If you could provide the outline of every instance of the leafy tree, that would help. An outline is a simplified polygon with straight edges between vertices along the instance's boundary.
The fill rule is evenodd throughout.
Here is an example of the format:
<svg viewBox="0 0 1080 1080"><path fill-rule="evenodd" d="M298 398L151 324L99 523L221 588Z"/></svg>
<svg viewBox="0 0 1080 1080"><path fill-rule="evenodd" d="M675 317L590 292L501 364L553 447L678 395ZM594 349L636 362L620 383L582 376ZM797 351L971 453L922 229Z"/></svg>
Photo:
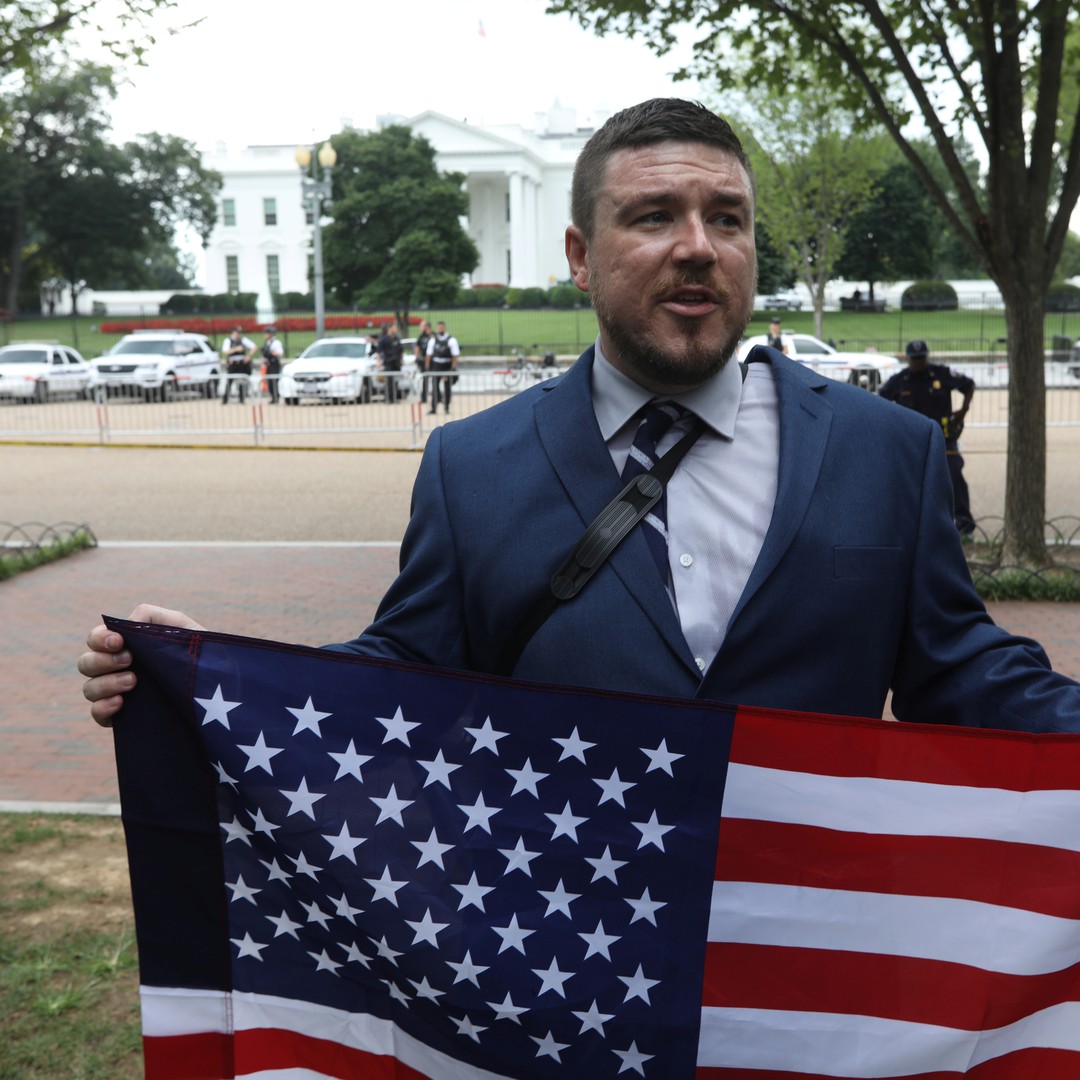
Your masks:
<svg viewBox="0 0 1080 1080"><path fill-rule="evenodd" d="M1071 231L1066 238L1060 263L1058 269L1057 280L1064 280L1080 276L1080 235Z"/></svg>
<svg viewBox="0 0 1080 1080"><path fill-rule="evenodd" d="M1046 400L1044 370L1044 317L1047 292L1061 258L1071 215L1080 197L1079 14L1074 0L951 0L841 0L561 0L548 0L548 12L569 12L601 33L612 31L641 36L661 54L686 37L687 24L698 29L693 73L722 81L730 76L731 54L752 49L760 82L774 90L801 89L802 76L792 78L790 56L806 57L817 81L838 88L858 117L883 125L931 194L951 228L996 283L1004 299L1010 375L1008 453L1005 502L1005 558L1026 565L1045 565ZM959 138L970 131L986 161L985 185L972 185L957 150ZM951 190L944 189L912 142L912 131L925 131L950 179Z"/></svg>
<svg viewBox="0 0 1080 1080"><path fill-rule="evenodd" d="M18 0L0 5L0 71L35 75L42 53L54 48L70 33L79 30L88 31L119 59L139 61L153 40L146 28L165 11L177 7L177 0L114 0L109 5L100 0Z"/></svg>
<svg viewBox="0 0 1080 1080"><path fill-rule="evenodd" d="M173 247L176 227L186 222L206 240L215 222L215 196L221 185L220 176L204 169L193 145L173 136L149 133L119 148L106 140L108 120L104 101L113 93L112 72L95 65L83 65L69 74L31 88L11 99L12 130L4 149L4 180L0 185L0 274L8 307L14 309L25 269L40 279L57 275L66 279L75 293L83 286L123 280L133 286L146 282L148 260Z"/></svg>
<svg viewBox="0 0 1080 1080"><path fill-rule="evenodd" d="M331 140L339 158L333 174L333 221L323 233L323 263L329 291L358 305L392 305L401 328L406 326L410 308L422 303L439 304L453 301L462 275L473 271L479 260L477 249L459 222L469 208L461 173L439 174L432 145L399 124L366 135L350 130Z"/></svg>
<svg viewBox="0 0 1080 1080"><path fill-rule="evenodd" d="M846 235L844 251L837 263L837 271L846 278L868 282L873 300L875 283L929 277L934 273L935 260L937 212L915 172L901 160L880 174L872 199L851 217Z"/></svg>
<svg viewBox="0 0 1080 1080"><path fill-rule="evenodd" d="M176 0L80 0L15 0L0 4L0 70L9 85L31 86L40 80L42 71L54 71L63 67L63 46L68 35L82 33L106 49L118 62L141 64L146 50L155 42L150 27L160 31L162 14L177 7ZM0 96L0 130L6 126L8 101ZM183 27L170 27L169 32L175 32Z"/></svg>
<svg viewBox="0 0 1080 1080"><path fill-rule="evenodd" d="M758 260L758 291L763 294L770 294L791 287L795 280L795 274L790 261L774 244L768 230L760 220L755 225L755 238Z"/></svg>
<svg viewBox="0 0 1080 1080"><path fill-rule="evenodd" d="M816 333L821 337L826 284L835 276L850 218L869 198L880 167L881 139L854 133L851 115L839 106L835 94L821 84L810 84L798 93L773 92L755 82L752 69L744 69L741 104L731 100L727 113L752 115L758 119L757 133L746 136L745 145L756 176L758 214L774 243L786 257L813 298Z"/></svg>

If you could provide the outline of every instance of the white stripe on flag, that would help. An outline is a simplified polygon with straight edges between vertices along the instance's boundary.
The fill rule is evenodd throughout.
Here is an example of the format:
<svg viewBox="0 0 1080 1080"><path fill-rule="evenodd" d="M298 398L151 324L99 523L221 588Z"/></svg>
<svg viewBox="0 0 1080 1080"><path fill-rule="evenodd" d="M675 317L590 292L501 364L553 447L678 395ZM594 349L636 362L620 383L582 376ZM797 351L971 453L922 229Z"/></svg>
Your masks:
<svg viewBox="0 0 1080 1080"><path fill-rule="evenodd" d="M205 1033L228 1034L232 1031L228 994L205 989L172 988L140 986L140 995L143 1035L169 1037Z"/></svg>
<svg viewBox="0 0 1080 1080"><path fill-rule="evenodd" d="M208 1032L281 1031L327 1041L350 1049L394 1059L427 1076L448 1080L503 1080L499 1075L446 1056L413 1038L392 1022L363 1013L353 1013L305 1001L244 992L222 993L209 990L191 990L142 986L140 990L143 1007L143 1033L144 1037L192 1035ZM238 1070L235 1076L319 1077L324 1074L307 1070L281 1070L245 1074ZM231 1011L231 1024L224 1029L218 1021Z"/></svg>
<svg viewBox="0 0 1080 1080"><path fill-rule="evenodd" d="M708 1008L704 1010L698 1064L704 1067L786 1071L802 1074L870 1078L954 1071L962 1074L973 1066L1028 1047L1080 1051L1080 1002L1061 1003L1017 1022L992 1031L978 1032L856 1015L769 1010Z"/></svg>
<svg viewBox="0 0 1080 1080"><path fill-rule="evenodd" d="M844 777L787 771L734 763L729 766L723 806L723 817L803 824L845 831L877 834L969 837L1033 844L1080 852L1080 791L1042 790L1028 792L861 777Z"/></svg>
<svg viewBox="0 0 1080 1080"><path fill-rule="evenodd" d="M721 881L714 884L708 940L913 957L958 963L1012 975L1037 975L1058 971L1080 962L1080 922L976 901L811 888L793 885Z"/></svg>

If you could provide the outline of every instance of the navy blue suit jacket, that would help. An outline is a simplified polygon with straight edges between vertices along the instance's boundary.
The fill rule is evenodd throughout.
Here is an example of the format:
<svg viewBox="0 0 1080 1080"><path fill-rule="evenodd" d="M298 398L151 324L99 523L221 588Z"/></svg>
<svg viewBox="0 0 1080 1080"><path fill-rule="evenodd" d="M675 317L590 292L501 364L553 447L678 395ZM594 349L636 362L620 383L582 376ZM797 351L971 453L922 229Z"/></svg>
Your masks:
<svg viewBox="0 0 1080 1080"><path fill-rule="evenodd" d="M1053 672L1037 643L1006 634L992 623L972 586L950 510L951 490L938 425L858 389L818 375L771 350L758 350L775 372L780 419L778 492L771 526L719 653L704 676L698 671L639 529L630 535L578 597L560 606L527 645L513 673L519 679L827 713L880 717L890 688L899 719L1028 730L1080 730L1080 686ZM563 377L432 433L416 481L411 519L402 546L400 576L386 594L372 626L345 647L361 653L492 673L506 641L590 522L622 487L591 407L591 348Z"/></svg>

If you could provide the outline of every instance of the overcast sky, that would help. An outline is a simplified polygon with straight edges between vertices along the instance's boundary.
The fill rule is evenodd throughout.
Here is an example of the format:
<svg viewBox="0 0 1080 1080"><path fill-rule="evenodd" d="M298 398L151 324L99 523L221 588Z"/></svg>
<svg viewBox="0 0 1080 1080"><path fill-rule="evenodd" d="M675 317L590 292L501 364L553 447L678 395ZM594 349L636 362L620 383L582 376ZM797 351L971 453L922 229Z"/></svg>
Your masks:
<svg viewBox="0 0 1080 1080"><path fill-rule="evenodd" d="M176 10L161 17L158 25L176 25L202 18L200 25L173 35L162 33L146 57L146 67L134 70L112 107L115 134L119 141L150 130L183 136L206 148L222 140L231 145L309 142L326 138L348 124L367 130L384 114L411 116L431 108L469 123L519 123L530 128L536 113L548 110L556 99L586 122L596 110L612 111L655 95L698 96L696 83L674 83L669 74L689 56L689 49L658 59L643 45L620 37L598 38L565 16L545 15L545 0L363 0L346 5L337 0L301 0L295 5L257 4L242 0L181 0Z"/></svg>

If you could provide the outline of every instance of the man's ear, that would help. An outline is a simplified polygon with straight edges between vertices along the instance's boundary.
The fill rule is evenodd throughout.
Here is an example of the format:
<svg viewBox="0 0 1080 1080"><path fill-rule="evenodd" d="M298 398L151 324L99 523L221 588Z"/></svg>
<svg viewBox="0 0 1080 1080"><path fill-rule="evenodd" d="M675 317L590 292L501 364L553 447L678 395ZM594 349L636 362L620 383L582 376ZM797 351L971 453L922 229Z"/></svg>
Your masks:
<svg viewBox="0 0 1080 1080"><path fill-rule="evenodd" d="M578 227L571 225L566 228L565 239L565 250L572 280L579 289L585 292L589 292L589 280L587 250L588 245L585 236Z"/></svg>

